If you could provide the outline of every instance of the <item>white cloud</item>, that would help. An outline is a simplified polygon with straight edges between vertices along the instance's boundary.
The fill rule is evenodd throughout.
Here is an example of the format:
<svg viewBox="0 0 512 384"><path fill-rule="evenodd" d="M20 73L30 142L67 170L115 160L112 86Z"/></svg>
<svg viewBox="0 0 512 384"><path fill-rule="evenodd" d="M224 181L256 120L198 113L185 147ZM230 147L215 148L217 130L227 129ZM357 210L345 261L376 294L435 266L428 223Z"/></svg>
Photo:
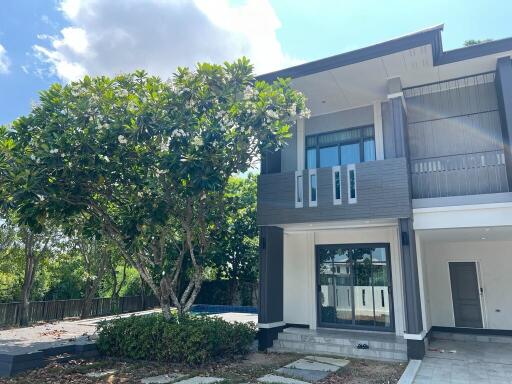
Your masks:
<svg viewBox="0 0 512 384"><path fill-rule="evenodd" d="M81 28L67 27L61 30L62 39L58 40L54 40L53 45L55 49L59 50L66 49L70 49L74 53L79 55L83 55L87 53L89 46L89 44L85 30Z"/></svg>
<svg viewBox="0 0 512 384"><path fill-rule="evenodd" d="M285 55L275 33L281 25L279 20L268 0L248 0L242 5L233 5L227 0L150 0L142 2L137 0L63 0L58 7L70 24L61 30L59 36L49 37L42 36L42 43L33 47L36 57L48 65L50 71L66 81L78 79L86 73L94 75L113 74L141 69L165 77L171 76L178 66L194 66L198 61L221 62L237 58L243 55L248 56L254 64L256 73L262 73L298 63Z"/></svg>
<svg viewBox="0 0 512 384"><path fill-rule="evenodd" d="M0 43L0 74L5 74L9 73L10 61L9 57L7 56L7 52L5 48Z"/></svg>

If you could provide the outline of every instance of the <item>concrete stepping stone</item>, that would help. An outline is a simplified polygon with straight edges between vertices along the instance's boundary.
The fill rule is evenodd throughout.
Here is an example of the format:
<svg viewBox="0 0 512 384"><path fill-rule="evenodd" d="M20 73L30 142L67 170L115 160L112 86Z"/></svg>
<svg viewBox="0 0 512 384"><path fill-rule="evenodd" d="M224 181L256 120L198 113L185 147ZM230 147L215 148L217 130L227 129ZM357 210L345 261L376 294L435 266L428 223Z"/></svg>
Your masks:
<svg viewBox="0 0 512 384"><path fill-rule="evenodd" d="M294 369L307 370L327 372L335 372L341 368L335 365L325 363L311 360L304 359L300 359L296 361L289 364L284 367L286 368L290 368Z"/></svg>
<svg viewBox="0 0 512 384"><path fill-rule="evenodd" d="M282 367L276 370L277 373L297 379L303 380L309 382L315 382L323 379L331 373L330 371L311 370L307 369L302 369Z"/></svg>
<svg viewBox="0 0 512 384"><path fill-rule="evenodd" d="M225 380L224 378L213 377L205 376L196 376L191 378L177 382L176 384L209 384L214 383L221 382Z"/></svg>
<svg viewBox="0 0 512 384"><path fill-rule="evenodd" d="M92 378L101 378L110 375L114 374L118 371L114 369L111 370L99 371L90 372L85 374L85 376Z"/></svg>
<svg viewBox="0 0 512 384"><path fill-rule="evenodd" d="M270 374L268 374L264 376L257 379L258 382L266 383L285 384L309 384L308 382L302 381L297 379Z"/></svg>
<svg viewBox="0 0 512 384"><path fill-rule="evenodd" d="M306 356L304 359L311 361L315 361L328 364L334 365L339 367L342 368L349 364L351 362L348 360L344 359L340 359L328 357L318 356L314 356L310 355L312 356Z"/></svg>
<svg viewBox="0 0 512 384"><path fill-rule="evenodd" d="M185 376L184 374L174 373L169 373L171 374L166 374L157 376L149 377L141 379L141 383L144 384L165 384L172 383L180 379Z"/></svg>

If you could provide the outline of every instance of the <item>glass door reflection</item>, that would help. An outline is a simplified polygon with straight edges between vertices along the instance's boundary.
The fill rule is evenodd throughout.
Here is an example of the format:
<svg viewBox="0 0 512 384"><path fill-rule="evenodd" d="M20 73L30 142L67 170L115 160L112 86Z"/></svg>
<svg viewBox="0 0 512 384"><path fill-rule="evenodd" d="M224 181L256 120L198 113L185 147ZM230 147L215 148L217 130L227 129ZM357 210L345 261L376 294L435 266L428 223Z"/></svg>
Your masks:
<svg viewBox="0 0 512 384"><path fill-rule="evenodd" d="M355 277L354 282L354 294L355 304L354 323L357 325L370 326L374 326L374 299L372 283L372 269L371 248L359 248L352 250L354 261L354 273Z"/></svg>
<svg viewBox="0 0 512 384"><path fill-rule="evenodd" d="M318 272L318 287L319 319L320 325L329 326L363 328L376 328L386 330L392 330L392 320L391 273L389 257L389 244L367 244L359 246L351 245L325 245L317 246Z"/></svg>
<svg viewBox="0 0 512 384"><path fill-rule="evenodd" d="M351 261L346 250L338 249L334 251L333 260L333 269L334 283L336 294L336 301L335 305L336 319L336 323L348 324L352 323L353 302L352 281L352 272Z"/></svg>

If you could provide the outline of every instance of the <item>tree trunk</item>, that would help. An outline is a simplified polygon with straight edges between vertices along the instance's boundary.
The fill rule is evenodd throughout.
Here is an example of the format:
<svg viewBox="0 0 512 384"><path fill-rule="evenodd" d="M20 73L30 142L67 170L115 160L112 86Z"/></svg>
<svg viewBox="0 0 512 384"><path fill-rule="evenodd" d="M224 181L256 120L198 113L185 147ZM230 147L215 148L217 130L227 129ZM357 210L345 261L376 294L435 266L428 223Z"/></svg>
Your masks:
<svg viewBox="0 0 512 384"><path fill-rule="evenodd" d="M238 279L235 279L231 281L231 305L235 305L237 306L241 305L240 292L240 285Z"/></svg>
<svg viewBox="0 0 512 384"><path fill-rule="evenodd" d="M21 295L20 305L21 305L20 317L20 321L19 322L20 326L28 326L29 324L29 309L30 301L29 303L30 288L29 288L24 284L22 288Z"/></svg>
<svg viewBox="0 0 512 384"><path fill-rule="evenodd" d="M97 277L93 281L89 281L81 311L80 318L86 318L90 316L90 310L92 305L92 301L96 295L100 286L100 284L103 278L105 270L102 265L100 273L99 272Z"/></svg>
<svg viewBox="0 0 512 384"><path fill-rule="evenodd" d="M166 320L170 320L171 318L171 310L170 303L169 301L165 301L161 303L162 313L164 317Z"/></svg>
<svg viewBox="0 0 512 384"><path fill-rule="evenodd" d="M194 274L192 279L193 285L193 289L187 299L187 289L183 294L181 300L183 313L188 312L191 308L194 303L197 296L201 288L203 280L202 269L199 267L197 267Z"/></svg>
<svg viewBox="0 0 512 384"><path fill-rule="evenodd" d="M113 302L117 302L117 301L119 297L117 289L117 285L118 281L117 280L117 276L116 269L114 264L111 264L111 274L113 281L112 292L112 296L111 298Z"/></svg>
<svg viewBox="0 0 512 384"><path fill-rule="evenodd" d="M89 282L86 292L82 305L80 316L81 319L85 319L85 318L89 317L93 297L95 293L93 288Z"/></svg>
<svg viewBox="0 0 512 384"><path fill-rule="evenodd" d="M141 297L141 308L143 311L146 309L145 294L145 283L142 277L140 277L141 283L141 289L140 293Z"/></svg>
<svg viewBox="0 0 512 384"><path fill-rule="evenodd" d="M126 270L127 266L126 262L124 263L122 279L118 283L116 267L113 261L111 264L111 273L113 280L112 295L111 297L114 309L114 313L118 313L122 312L122 308L120 308L120 292L122 288L125 283L126 277ZM142 282L142 277L141 280Z"/></svg>
<svg viewBox="0 0 512 384"><path fill-rule="evenodd" d="M30 296L38 260L34 253L34 239L33 234L27 231L24 237L25 259L24 279L20 299L21 305L20 322L19 320L20 326L25 326L29 325L29 314Z"/></svg>

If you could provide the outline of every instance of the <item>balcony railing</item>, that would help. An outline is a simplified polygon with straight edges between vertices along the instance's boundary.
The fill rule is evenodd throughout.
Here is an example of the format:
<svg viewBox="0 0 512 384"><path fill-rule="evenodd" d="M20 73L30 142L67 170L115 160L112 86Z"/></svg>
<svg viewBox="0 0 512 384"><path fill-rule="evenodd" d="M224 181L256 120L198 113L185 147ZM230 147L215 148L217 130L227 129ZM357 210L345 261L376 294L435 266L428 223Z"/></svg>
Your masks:
<svg viewBox="0 0 512 384"><path fill-rule="evenodd" d="M429 198L479 194L508 192L508 188L504 155L503 150L467 154L411 160L412 188L413 198Z"/></svg>
<svg viewBox="0 0 512 384"><path fill-rule="evenodd" d="M265 225L341 220L406 217L411 215L409 178L407 172L406 158L396 158L355 164L330 168L320 168L313 172L307 170L300 172L291 172L260 175L258 182L258 224ZM310 180L316 181L316 202L310 195ZM302 186L301 190L297 191L296 185ZM336 197L336 187L340 189ZM339 172L338 176L333 172Z"/></svg>

